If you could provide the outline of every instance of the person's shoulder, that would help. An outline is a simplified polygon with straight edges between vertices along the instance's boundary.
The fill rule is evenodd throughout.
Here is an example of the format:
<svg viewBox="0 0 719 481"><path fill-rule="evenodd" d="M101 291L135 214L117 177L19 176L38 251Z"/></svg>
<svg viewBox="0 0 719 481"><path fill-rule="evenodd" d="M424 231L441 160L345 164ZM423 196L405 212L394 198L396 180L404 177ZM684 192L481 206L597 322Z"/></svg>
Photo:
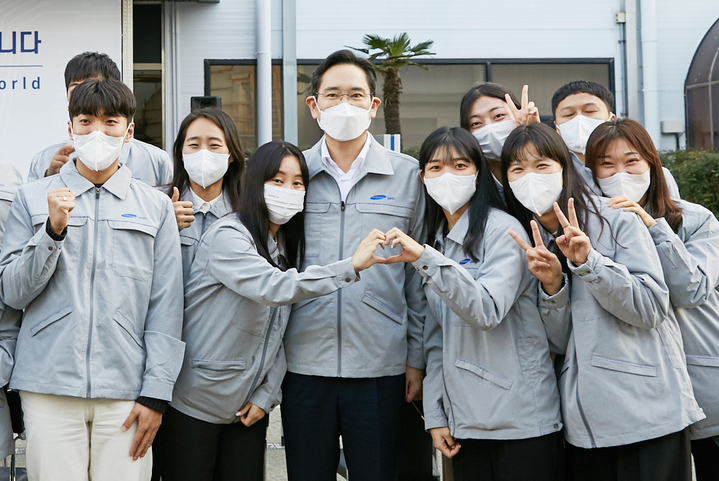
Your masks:
<svg viewBox="0 0 719 481"><path fill-rule="evenodd" d="M169 154L164 150L156 146L139 140L135 138L130 139L131 153L133 155L142 154L147 155L156 160L158 160L170 162L171 160Z"/></svg>
<svg viewBox="0 0 719 481"><path fill-rule="evenodd" d="M250 232L235 213L229 213L216 221L210 225L203 237L205 239L210 243L214 237L221 233L227 234L233 238L246 240L251 243L253 243L252 236Z"/></svg>
<svg viewBox="0 0 719 481"><path fill-rule="evenodd" d="M505 211L497 208L490 208L487 217L487 223L485 228L486 234L488 238L502 239L506 238L511 240L508 233L510 229L523 237L527 237L525 230L521 223L513 216ZM515 244L513 240L511 244Z"/></svg>
<svg viewBox="0 0 719 481"><path fill-rule="evenodd" d="M0 190L6 190L14 192L23 182L21 174L13 164L9 162L0 160Z"/></svg>
<svg viewBox="0 0 719 481"><path fill-rule="evenodd" d="M395 165L414 170L419 170L419 163L417 159L406 154L400 152L392 151L383 147L381 148L385 149L391 162Z"/></svg>
<svg viewBox="0 0 719 481"><path fill-rule="evenodd" d="M171 206L171 200L164 190L155 186L152 186L134 178L130 178L130 183L131 189L135 190L140 196L151 200L157 202L162 205L169 203Z"/></svg>
<svg viewBox="0 0 719 481"><path fill-rule="evenodd" d="M683 221L687 228L691 225L697 226L709 222L713 224L719 224L719 222L714 214L708 209L702 205L679 199L673 199L674 203L681 209Z"/></svg>

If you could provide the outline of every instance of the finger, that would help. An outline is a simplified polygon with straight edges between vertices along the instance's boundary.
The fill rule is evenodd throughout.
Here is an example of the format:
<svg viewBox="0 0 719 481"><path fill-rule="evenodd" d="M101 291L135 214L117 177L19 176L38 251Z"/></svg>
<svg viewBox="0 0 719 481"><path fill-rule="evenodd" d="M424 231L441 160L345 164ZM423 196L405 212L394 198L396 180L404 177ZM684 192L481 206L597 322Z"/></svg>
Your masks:
<svg viewBox="0 0 719 481"><path fill-rule="evenodd" d="M134 423L138 418L139 417L139 413L133 409L130 414L121 427L121 430L124 432L128 430Z"/></svg>
<svg viewBox="0 0 719 481"><path fill-rule="evenodd" d="M400 262L404 262L406 261L405 256L406 256L405 252L400 254L396 255L385 258L382 258L384 262L381 263L387 264L391 264Z"/></svg>
<svg viewBox="0 0 719 481"><path fill-rule="evenodd" d="M574 200L575 199L571 198L568 201L568 211L570 224L574 227L578 229L579 229L578 219L577 217L575 208L574 204Z"/></svg>
<svg viewBox="0 0 719 481"><path fill-rule="evenodd" d="M173 188L173 194L171 198L171 201L174 203L179 201L179 190L176 186L174 187Z"/></svg>
<svg viewBox="0 0 719 481"><path fill-rule="evenodd" d="M528 102L528 85L524 85L522 89L521 99L520 104L522 110L526 111Z"/></svg>
<svg viewBox="0 0 719 481"><path fill-rule="evenodd" d="M138 449L138 453L137 453L140 458L144 457L151 446L155 436L157 429L152 428L146 431L141 443Z"/></svg>
<svg viewBox="0 0 719 481"><path fill-rule="evenodd" d="M516 118L519 111L517 109L509 94L505 94L505 100L508 107L508 108L514 117Z"/></svg>
<svg viewBox="0 0 719 481"><path fill-rule="evenodd" d="M193 207L193 203L190 201L179 201L178 204L179 205L184 208L192 209Z"/></svg>
<svg viewBox="0 0 719 481"><path fill-rule="evenodd" d="M532 231L534 242L535 247L544 247L544 244L537 224L534 220L530 220L530 224Z"/></svg>
<svg viewBox="0 0 719 481"><path fill-rule="evenodd" d="M531 246L527 243L516 233L512 230L509 230L508 233L522 249L526 252L528 252L531 248Z"/></svg>
<svg viewBox="0 0 719 481"><path fill-rule="evenodd" d="M133 439L130 449L130 455L135 459L137 459L139 451L139 447L146 431L146 427L141 427L138 422L138 427Z"/></svg>
<svg viewBox="0 0 719 481"><path fill-rule="evenodd" d="M553 209L561 227L562 227L564 231L570 224L563 212L561 210L557 202L553 202Z"/></svg>
<svg viewBox="0 0 719 481"><path fill-rule="evenodd" d="M64 156L68 156L75 151L74 145L72 144L67 144L63 146L56 152L59 154Z"/></svg>

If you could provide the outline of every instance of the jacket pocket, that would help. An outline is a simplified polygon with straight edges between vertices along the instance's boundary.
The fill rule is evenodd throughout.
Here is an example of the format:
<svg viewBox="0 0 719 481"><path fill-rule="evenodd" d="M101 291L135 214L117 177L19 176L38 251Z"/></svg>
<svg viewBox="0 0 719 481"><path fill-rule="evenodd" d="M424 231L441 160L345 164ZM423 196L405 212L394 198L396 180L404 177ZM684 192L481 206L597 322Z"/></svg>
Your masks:
<svg viewBox="0 0 719 481"><path fill-rule="evenodd" d="M127 221L110 221L108 223L112 230L113 242L113 251L112 256L113 272L120 277L127 277L142 281L148 280L152 273L154 257L154 238L157 232L157 228L151 225Z"/></svg>
<svg viewBox="0 0 719 481"><path fill-rule="evenodd" d="M719 357L692 355L686 354L686 361L688 365L700 366L709 367L715 367L719 368Z"/></svg>
<svg viewBox="0 0 719 481"><path fill-rule="evenodd" d="M480 366L465 360L457 359L455 362L455 367L471 372L485 380L494 384L504 389L509 390L512 388L513 382L510 380L500 375L486 369Z"/></svg>
<svg viewBox="0 0 719 481"><path fill-rule="evenodd" d="M632 374L650 377L656 377L657 373L656 367L652 366L633 363L625 361L615 360L598 356L592 356L590 363L592 366L605 369Z"/></svg>
<svg viewBox="0 0 719 481"><path fill-rule="evenodd" d="M129 320L118 311L117 311L113 319L132 339L139 347L144 349L144 345L143 338L142 334L137 332L132 322Z"/></svg>
<svg viewBox="0 0 719 481"><path fill-rule="evenodd" d="M413 213L413 208L390 204L370 203L357 203L355 207L361 215L362 221L362 237L366 236L372 229L376 228L385 233L392 228L397 227L407 233L409 225L409 221Z"/></svg>
<svg viewBox="0 0 719 481"><path fill-rule="evenodd" d="M229 361L198 359L192 359L192 364L193 368L204 371L206 375L223 377L227 374L231 374L233 372L246 370L247 366L247 361L241 359Z"/></svg>
<svg viewBox="0 0 719 481"><path fill-rule="evenodd" d="M305 210L305 258L314 258L319 257L321 250L322 239L329 234L330 229L336 229L339 227L327 225L328 220L326 215L332 205L328 202L307 202Z"/></svg>
<svg viewBox="0 0 719 481"><path fill-rule="evenodd" d="M58 311L52 314L43 320L34 325L30 330L31 336L34 336L41 331L52 324L62 319L72 312L72 308L69 304Z"/></svg>
<svg viewBox="0 0 719 481"><path fill-rule="evenodd" d="M373 293L366 292L362 298L362 302L367 305L378 311L390 319L399 324L403 324L403 320L404 316L394 308L390 306L388 302L380 299Z"/></svg>

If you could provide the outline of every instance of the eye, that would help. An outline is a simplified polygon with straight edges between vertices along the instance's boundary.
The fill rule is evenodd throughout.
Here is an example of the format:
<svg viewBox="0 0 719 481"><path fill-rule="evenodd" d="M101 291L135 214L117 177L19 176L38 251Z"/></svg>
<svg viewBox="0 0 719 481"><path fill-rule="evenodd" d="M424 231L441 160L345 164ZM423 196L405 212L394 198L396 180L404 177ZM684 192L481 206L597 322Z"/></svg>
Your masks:
<svg viewBox="0 0 719 481"><path fill-rule="evenodd" d="M507 115L504 113L499 113L494 116L495 121L497 119L501 119L505 117Z"/></svg>
<svg viewBox="0 0 719 481"><path fill-rule="evenodd" d="M352 93L351 95L351 99L356 100L360 100L364 98L364 94L360 93Z"/></svg>
<svg viewBox="0 0 719 481"><path fill-rule="evenodd" d="M293 185L298 186L304 186L303 182L299 181L295 181L293 184Z"/></svg>
<svg viewBox="0 0 719 481"><path fill-rule="evenodd" d="M481 125L481 122L477 121L475 121L470 123L470 128L472 128L477 127Z"/></svg>
<svg viewBox="0 0 719 481"><path fill-rule="evenodd" d="M335 100L339 97L338 94L334 93L328 93L324 96L329 100Z"/></svg>

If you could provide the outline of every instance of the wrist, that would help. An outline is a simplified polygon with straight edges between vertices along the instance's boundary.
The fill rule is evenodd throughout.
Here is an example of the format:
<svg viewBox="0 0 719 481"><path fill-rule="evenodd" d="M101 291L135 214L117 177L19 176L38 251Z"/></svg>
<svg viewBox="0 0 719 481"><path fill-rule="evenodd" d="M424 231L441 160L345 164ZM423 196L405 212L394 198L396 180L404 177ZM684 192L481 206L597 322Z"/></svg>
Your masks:
<svg viewBox="0 0 719 481"><path fill-rule="evenodd" d="M542 282L542 288L547 295L552 296L558 293L561 289L563 282L563 277L561 277L557 280L549 283Z"/></svg>

